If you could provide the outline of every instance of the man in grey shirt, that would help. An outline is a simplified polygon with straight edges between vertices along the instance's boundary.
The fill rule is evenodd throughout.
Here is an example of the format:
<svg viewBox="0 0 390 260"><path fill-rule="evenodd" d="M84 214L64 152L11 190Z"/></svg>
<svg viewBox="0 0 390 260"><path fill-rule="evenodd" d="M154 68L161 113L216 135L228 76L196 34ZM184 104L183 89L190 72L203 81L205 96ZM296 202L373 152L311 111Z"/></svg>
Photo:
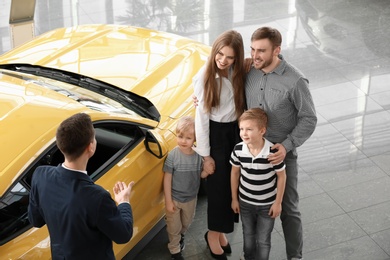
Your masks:
<svg viewBox="0 0 390 260"><path fill-rule="evenodd" d="M253 66L247 75L245 91L248 108L260 107L267 113L269 120L265 138L276 144L271 148L279 151L269 156L269 161L274 164L279 163L284 160L287 174L285 194L283 198L281 219L286 246L287 259L301 259L303 245L301 215L298 208L299 198L297 187L298 177L297 154L296 148L303 144L314 132L317 120L314 104L308 86L308 81L300 71L285 61L280 53L282 38L278 30L268 27L263 27L256 30L251 36L251 53Z"/></svg>

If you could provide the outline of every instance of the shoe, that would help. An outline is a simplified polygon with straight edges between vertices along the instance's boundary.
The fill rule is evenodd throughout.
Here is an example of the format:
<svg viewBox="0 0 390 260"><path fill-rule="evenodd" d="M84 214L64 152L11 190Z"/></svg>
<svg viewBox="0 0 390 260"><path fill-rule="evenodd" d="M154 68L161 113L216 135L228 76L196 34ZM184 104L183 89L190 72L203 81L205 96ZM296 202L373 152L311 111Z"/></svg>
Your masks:
<svg viewBox="0 0 390 260"><path fill-rule="evenodd" d="M231 254L232 252L232 250L230 245L229 242L226 246L222 246L221 244L221 246L225 253L226 254Z"/></svg>
<svg viewBox="0 0 390 260"><path fill-rule="evenodd" d="M179 253L173 254L171 254L171 259L174 260L184 260L183 256L182 255L180 251Z"/></svg>
<svg viewBox="0 0 390 260"><path fill-rule="evenodd" d="M181 234L180 244L180 248L182 252L185 248L184 235L184 234Z"/></svg>
<svg viewBox="0 0 390 260"><path fill-rule="evenodd" d="M205 240L207 244L207 246L209 249L210 253L212 257L212 258L222 260L227 260L227 258L225 252L219 255L220 254L214 254L211 249L209 245L208 238L208 231L207 231L204 236Z"/></svg>
<svg viewBox="0 0 390 260"><path fill-rule="evenodd" d="M204 236L208 249L209 248L208 237L208 231L207 231Z"/></svg>

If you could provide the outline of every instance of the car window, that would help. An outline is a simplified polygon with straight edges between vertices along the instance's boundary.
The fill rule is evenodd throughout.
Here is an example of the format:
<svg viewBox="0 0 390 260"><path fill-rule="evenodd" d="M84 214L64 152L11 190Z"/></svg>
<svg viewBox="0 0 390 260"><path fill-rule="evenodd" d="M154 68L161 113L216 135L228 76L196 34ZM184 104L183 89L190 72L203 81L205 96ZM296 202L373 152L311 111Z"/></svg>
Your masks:
<svg viewBox="0 0 390 260"><path fill-rule="evenodd" d="M101 123L96 125L95 126L95 134L97 142L97 148L93 157L90 158L87 167L87 171L91 176L91 178L95 181L105 173L111 166L122 158L128 151L142 140L143 140L145 135L143 130L139 127L128 124L106 123Z"/></svg>
<svg viewBox="0 0 390 260"><path fill-rule="evenodd" d="M27 218L28 195L28 191L22 184L18 182L13 187L0 201L0 246L4 243L13 238L15 233L20 233L24 231L29 228L30 224Z"/></svg>
<svg viewBox="0 0 390 260"><path fill-rule="evenodd" d="M56 166L63 162L64 158L62 154L54 143L29 167L23 175L0 200L0 246L13 238L19 235L31 227L31 224L29 223L27 213L31 180L35 169L42 165L49 165ZM119 123L99 123L95 125L95 131L97 143L97 147L94 156L90 158L87 167L87 171L91 178L95 181L103 175L118 161L122 158L136 145L144 139L144 131L139 127L131 124Z"/></svg>

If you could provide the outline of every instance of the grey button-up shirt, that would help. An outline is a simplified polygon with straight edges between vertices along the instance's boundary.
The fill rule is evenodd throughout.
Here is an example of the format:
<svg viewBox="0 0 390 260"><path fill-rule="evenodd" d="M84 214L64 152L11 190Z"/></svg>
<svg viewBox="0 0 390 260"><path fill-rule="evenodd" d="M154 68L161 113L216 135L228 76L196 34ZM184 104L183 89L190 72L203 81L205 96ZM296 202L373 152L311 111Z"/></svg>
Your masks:
<svg viewBox="0 0 390 260"><path fill-rule="evenodd" d="M268 114L268 125L265 137L273 143L281 143L285 148L287 152L293 150L301 145L311 136L315 129L317 121L315 108L308 85L308 81L301 72L283 59L280 54L281 62L271 73L265 73L252 67L247 76L245 87L246 99L248 108L260 107Z"/></svg>

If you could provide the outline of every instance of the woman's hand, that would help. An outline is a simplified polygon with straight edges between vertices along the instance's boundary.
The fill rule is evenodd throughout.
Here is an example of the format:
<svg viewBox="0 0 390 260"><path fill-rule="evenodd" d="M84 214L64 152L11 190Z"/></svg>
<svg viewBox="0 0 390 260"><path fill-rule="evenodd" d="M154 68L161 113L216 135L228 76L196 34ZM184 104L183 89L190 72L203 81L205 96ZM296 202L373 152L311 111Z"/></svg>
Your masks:
<svg viewBox="0 0 390 260"><path fill-rule="evenodd" d="M193 94L192 98L194 106L195 107L199 106L198 105L198 100L196 96L194 95Z"/></svg>
<svg viewBox="0 0 390 260"><path fill-rule="evenodd" d="M205 158L204 156L204 169L209 175L214 173L215 169L215 163L214 159L210 156L206 156Z"/></svg>

